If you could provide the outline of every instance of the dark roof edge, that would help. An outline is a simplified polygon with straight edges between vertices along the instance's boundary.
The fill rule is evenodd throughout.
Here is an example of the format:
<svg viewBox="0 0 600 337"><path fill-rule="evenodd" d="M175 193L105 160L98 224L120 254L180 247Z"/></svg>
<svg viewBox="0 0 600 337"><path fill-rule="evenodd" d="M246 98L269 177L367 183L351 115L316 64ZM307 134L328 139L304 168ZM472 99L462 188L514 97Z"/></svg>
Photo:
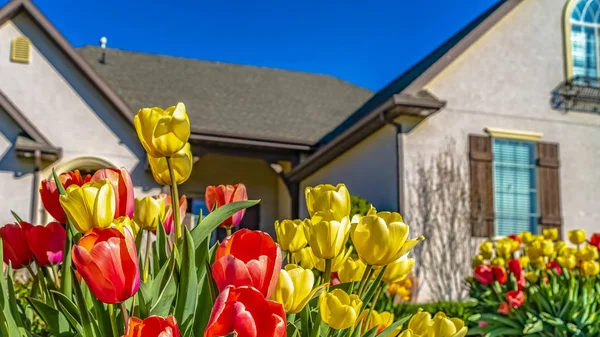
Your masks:
<svg viewBox="0 0 600 337"><path fill-rule="evenodd" d="M402 115L413 116L424 118L439 110L445 106L445 102L429 97L416 97L403 94L398 94L393 96L371 112L370 114L353 125L339 136L312 155L286 175L289 180L293 182L298 182L304 179L366 138L378 130L390 121ZM418 113L410 112L406 112L406 108L419 110Z"/></svg>
<svg viewBox="0 0 600 337"><path fill-rule="evenodd" d="M69 42L32 2L28 0L13 0L0 9L0 25L17 15L22 11L25 11L59 49L70 61L74 63L83 74L99 91L118 112L128 121L133 125L133 117L128 107L121 99L100 77L84 59L80 56Z"/></svg>
<svg viewBox="0 0 600 337"><path fill-rule="evenodd" d="M208 133L201 133L193 132L190 136L190 141L222 143L236 146L262 148L267 148L281 150L290 150L302 152L312 152L313 148L310 144L294 143L269 139L248 138L235 135L216 134Z"/></svg>
<svg viewBox="0 0 600 337"><path fill-rule="evenodd" d="M191 134L197 138L201 138L205 137L214 140L217 138L232 140L236 140L241 142L246 141L255 141L266 142L275 144L279 144L283 146L297 146L303 148L308 148L312 149L314 142L301 141L293 139L282 138L278 137L270 137L266 136L262 137L257 137L254 135L226 132L221 132L208 130L197 128L192 128Z"/></svg>

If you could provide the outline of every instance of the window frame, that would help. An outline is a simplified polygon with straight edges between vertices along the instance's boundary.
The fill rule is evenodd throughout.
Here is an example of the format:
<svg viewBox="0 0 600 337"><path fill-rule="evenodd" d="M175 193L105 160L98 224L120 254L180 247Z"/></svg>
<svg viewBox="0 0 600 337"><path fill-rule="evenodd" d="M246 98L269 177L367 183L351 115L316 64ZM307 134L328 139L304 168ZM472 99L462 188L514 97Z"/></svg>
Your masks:
<svg viewBox="0 0 600 337"><path fill-rule="evenodd" d="M563 46L563 50L565 57L564 63L565 77L568 80L574 78L574 72L573 41L572 36L574 23L573 23L571 18L573 12L580 1L587 1L585 0L570 0L566 2L563 12L563 38L564 42ZM600 14L597 23L586 23L584 20L577 24L584 28L587 27L592 27L594 29L596 60L596 78L600 78ZM600 1L596 0L591 1L598 1L598 5L600 6ZM600 9L597 11L600 13Z"/></svg>

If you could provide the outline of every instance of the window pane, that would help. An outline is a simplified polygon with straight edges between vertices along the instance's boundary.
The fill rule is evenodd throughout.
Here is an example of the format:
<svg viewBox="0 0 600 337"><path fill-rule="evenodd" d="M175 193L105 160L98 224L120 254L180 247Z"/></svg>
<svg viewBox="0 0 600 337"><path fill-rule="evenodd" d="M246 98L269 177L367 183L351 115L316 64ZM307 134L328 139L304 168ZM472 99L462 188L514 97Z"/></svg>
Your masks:
<svg viewBox="0 0 600 337"><path fill-rule="evenodd" d="M537 197L535 173L535 150L534 143L502 139L494 139L494 181L496 224L497 235L504 236L525 231L535 231L537 218Z"/></svg>

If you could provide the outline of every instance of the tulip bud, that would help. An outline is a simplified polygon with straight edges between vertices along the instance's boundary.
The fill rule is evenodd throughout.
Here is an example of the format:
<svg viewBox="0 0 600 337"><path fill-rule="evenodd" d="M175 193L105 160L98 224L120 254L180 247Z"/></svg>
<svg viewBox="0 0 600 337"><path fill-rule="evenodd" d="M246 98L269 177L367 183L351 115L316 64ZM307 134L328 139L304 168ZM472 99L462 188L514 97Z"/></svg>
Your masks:
<svg viewBox="0 0 600 337"><path fill-rule="evenodd" d="M366 269L366 265L359 259L355 259L349 256L348 256L343 263L338 271L338 277L342 283L353 282L357 282L361 280Z"/></svg>
<svg viewBox="0 0 600 337"><path fill-rule="evenodd" d="M598 250L596 247L589 244L585 244L578 252L577 256L579 260L586 261L592 261L597 259L598 257Z"/></svg>
<svg viewBox="0 0 600 337"><path fill-rule="evenodd" d="M499 306L498 310L498 314L499 313L503 315L507 315L510 314L511 310L511 309L510 305L506 302L504 302Z"/></svg>
<svg viewBox="0 0 600 337"><path fill-rule="evenodd" d="M177 106L170 107L165 110L158 107L140 109L134 117L134 123L137 134L141 143L148 154L152 157L156 158L172 156L183 148L188 141L190 134L190 122L183 103L178 103Z"/></svg>
<svg viewBox="0 0 600 337"><path fill-rule="evenodd" d="M315 256L324 259L333 259L341 253L348 239L350 228L349 217L344 217L339 220L334 219L333 212L317 212L311 219L311 221L306 223L305 229L308 241Z"/></svg>
<svg viewBox="0 0 600 337"><path fill-rule="evenodd" d="M493 275L494 273L494 278L502 285L506 283L508 279L508 276L504 268L499 266L493 266L492 269Z"/></svg>
<svg viewBox="0 0 600 337"><path fill-rule="evenodd" d="M554 244L552 241L548 240L544 240L542 243L542 255L547 256L551 256L554 252Z"/></svg>
<svg viewBox="0 0 600 337"><path fill-rule="evenodd" d="M408 328L414 332L414 334L421 336L425 336L427 334L429 326L432 324L431 314L422 310L420 307L417 312L413 315L408 324Z"/></svg>
<svg viewBox="0 0 600 337"><path fill-rule="evenodd" d="M349 328L354 325L358 317L359 311L362 306L362 302L358 296L354 294L349 295L341 289L335 289L335 290L321 294L319 300L319 305L322 321L334 329L341 330Z"/></svg>
<svg viewBox="0 0 600 337"><path fill-rule="evenodd" d="M479 254L475 256L472 262L472 267L474 268L484 264L485 262L485 261L484 257L480 254Z"/></svg>
<svg viewBox="0 0 600 337"><path fill-rule="evenodd" d="M191 174L193 166L193 159L190 144L186 143L182 149L170 156L176 183L181 184L188 180ZM156 158L148 155L148 161L154 178L156 182L162 185L170 186L172 182L166 156Z"/></svg>
<svg viewBox="0 0 600 337"><path fill-rule="evenodd" d="M282 304L286 313L299 313L306 305L311 298L315 295L319 288L312 289L314 285L314 273L310 270L304 269L296 265L288 264L285 268L280 271L278 282L274 292L271 297L271 299Z"/></svg>
<svg viewBox="0 0 600 337"><path fill-rule="evenodd" d="M492 283L494 279L494 275L491 268L489 266L483 265L476 268L475 267L474 275L475 279L480 283L486 285Z"/></svg>
<svg viewBox="0 0 600 337"><path fill-rule="evenodd" d="M97 181L87 183L81 186L71 185L66 191L66 195L60 195L60 202L72 224L79 232L84 233L94 227L105 228L109 227L114 219L116 206L114 191L111 183L106 179L102 179Z"/></svg>
<svg viewBox="0 0 600 337"><path fill-rule="evenodd" d="M359 223L352 226L351 233L352 241L360 258L368 265L383 266L391 263L409 252L417 244L424 239L422 236L412 240L407 240L409 230L409 226L402 222L402 218L399 213L391 212L378 212L378 213L366 216L361 219ZM377 250L372 248L377 246Z"/></svg>
<svg viewBox="0 0 600 337"><path fill-rule="evenodd" d="M393 323L394 319L394 314L385 311L380 313L372 309L366 309L368 310L363 310L358 319L356 325L360 324L362 321L362 329L361 327L362 335L374 328L377 327L376 333L378 334L388 327ZM390 336L394 336L393 332Z"/></svg>
<svg viewBox="0 0 600 337"><path fill-rule="evenodd" d="M494 266L504 266L506 265L506 261L502 258L500 257L496 257L491 261L491 265Z"/></svg>
<svg viewBox="0 0 600 337"><path fill-rule="evenodd" d="M351 208L351 198L348 190L344 184L339 184L335 186L327 184L323 184L313 187L307 187L305 190L305 196L308 212L312 218L317 212L331 212L335 220L340 221L344 218L350 216Z"/></svg>
<svg viewBox="0 0 600 337"><path fill-rule="evenodd" d="M131 317L128 322L127 327L127 331L123 337L153 337L157 336L164 337L180 337L181 335L175 316L169 315L166 319L158 316L150 316L143 320L136 317Z"/></svg>
<svg viewBox="0 0 600 337"><path fill-rule="evenodd" d="M526 255L522 256L519 259L521 266L524 268L530 265L530 260L528 256Z"/></svg>
<svg viewBox="0 0 600 337"><path fill-rule="evenodd" d="M26 236L26 232L30 230L33 226L29 223L23 221L18 224L7 224L0 228L0 238L2 238L3 254L3 262L7 264L11 263L13 269L20 269L29 266L34 259L32 252L29 247ZM2 274L0 277L4 277Z"/></svg>
<svg viewBox="0 0 600 337"><path fill-rule="evenodd" d="M559 229L554 228L552 229L545 229L543 230L543 234L544 238L548 240L555 241L557 240L559 235L558 230Z"/></svg>
<svg viewBox="0 0 600 337"><path fill-rule="evenodd" d="M159 222L164 219L165 209L164 199L156 199L152 197L148 196L143 198L135 198L135 206L134 217L133 219L136 224L143 229L148 230L156 230Z"/></svg>
<svg viewBox="0 0 600 337"><path fill-rule="evenodd" d="M457 318L448 318L444 313L438 312L434 317L432 321L431 325L428 329L428 336L435 337L459 337L465 336L468 330L463 321Z"/></svg>
<svg viewBox="0 0 600 337"><path fill-rule="evenodd" d="M304 231L304 223L311 221L307 219L303 220L296 219L298 220L291 220L275 221L275 229L277 237L277 240L283 251L294 253L300 250L306 246L307 240Z"/></svg>
<svg viewBox="0 0 600 337"><path fill-rule="evenodd" d="M208 209L211 211L222 206L234 202L248 200L245 184L237 184L235 185L207 186L205 193L205 201ZM219 225L223 228L238 226L242 220L245 213L245 209L242 209Z"/></svg>
<svg viewBox="0 0 600 337"><path fill-rule="evenodd" d="M593 233L591 237L589 243L590 244L594 246L599 250L600 250L600 233Z"/></svg>
<svg viewBox="0 0 600 337"><path fill-rule="evenodd" d="M568 232L568 237L571 243L578 245L586 241L586 236L587 236L585 231L580 229L578 230L572 230Z"/></svg>
<svg viewBox="0 0 600 337"><path fill-rule="evenodd" d="M600 272L600 264L596 261L583 261L581 262L581 266L582 274L584 275L591 276L595 276L599 274Z"/></svg>
<svg viewBox="0 0 600 337"><path fill-rule="evenodd" d="M393 283L398 282L404 280L408 276L412 269L416 261L412 258L408 258L404 256L395 261L388 265L386 269L382 278L384 282L389 283Z"/></svg>
<svg viewBox="0 0 600 337"><path fill-rule="evenodd" d="M537 283L538 279L539 281L539 276L536 272L530 271L525 274L525 278L531 283Z"/></svg>
<svg viewBox="0 0 600 337"><path fill-rule="evenodd" d="M510 290L512 291L508 291L506 296L507 298L507 302L513 307L517 308L521 306L524 302L525 300L525 296L523 292L522 291L514 290Z"/></svg>
<svg viewBox="0 0 600 337"><path fill-rule="evenodd" d="M575 256L573 255L569 255L565 256L560 256L556 259L561 268L571 269L575 268L577 264L577 260Z"/></svg>
<svg viewBox="0 0 600 337"><path fill-rule="evenodd" d="M404 331L397 337L421 337L417 335L411 330L411 329L408 329Z"/></svg>
<svg viewBox="0 0 600 337"><path fill-rule="evenodd" d="M529 232L521 232L520 234L521 242L525 244L528 244L533 241L533 234Z"/></svg>
<svg viewBox="0 0 600 337"><path fill-rule="evenodd" d="M486 259L491 259L494 248L493 243L490 241L486 241L482 243L481 243L479 248L480 250L481 255Z"/></svg>
<svg viewBox="0 0 600 337"><path fill-rule="evenodd" d="M300 265L303 269L314 269L319 260L313 253L311 247L306 247L296 252L292 253L292 257L291 261L296 264Z"/></svg>
<svg viewBox="0 0 600 337"><path fill-rule="evenodd" d="M122 216L114 220L111 224L110 228L114 228L118 230L122 233L124 233L125 227L128 227L136 237L140 230L140 226L137 223L126 216Z"/></svg>

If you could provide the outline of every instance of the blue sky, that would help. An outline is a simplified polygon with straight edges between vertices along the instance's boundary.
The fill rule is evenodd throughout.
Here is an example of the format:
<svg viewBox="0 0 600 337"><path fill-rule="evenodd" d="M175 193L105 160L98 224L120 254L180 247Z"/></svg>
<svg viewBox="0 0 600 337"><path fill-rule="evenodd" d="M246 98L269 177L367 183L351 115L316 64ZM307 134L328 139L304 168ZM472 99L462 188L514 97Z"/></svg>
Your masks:
<svg viewBox="0 0 600 337"><path fill-rule="evenodd" d="M108 37L108 47L200 59L271 67L332 75L375 91L381 88L442 43L461 28L494 4L497 0L440 0L418 1L397 0L393 1L315 0L292 1L280 0L243 1L239 0L221 1L187 0L176 1L108 0L33 0L75 47L97 43L101 36ZM0 0L2 5L8 1Z"/></svg>

